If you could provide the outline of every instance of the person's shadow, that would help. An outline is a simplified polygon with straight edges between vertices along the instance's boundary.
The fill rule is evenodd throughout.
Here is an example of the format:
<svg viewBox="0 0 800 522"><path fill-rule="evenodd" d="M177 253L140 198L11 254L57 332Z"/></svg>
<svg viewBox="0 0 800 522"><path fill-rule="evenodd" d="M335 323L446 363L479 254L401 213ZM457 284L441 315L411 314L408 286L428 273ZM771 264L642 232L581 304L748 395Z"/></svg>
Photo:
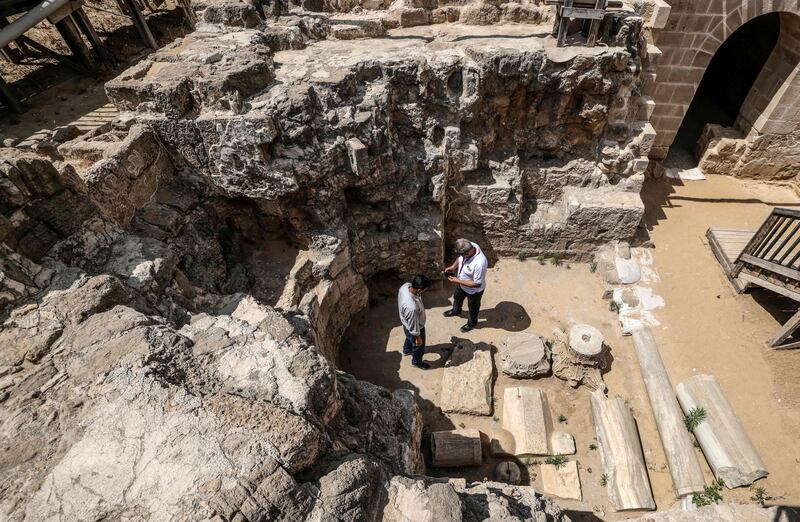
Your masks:
<svg viewBox="0 0 800 522"><path fill-rule="evenodd" d="M495 328L515 332L523 331L530 327L531 323L531 318L523 307L517 303L506 301L502 301L493 308L486 310L481 310L478 320L478 328Z"/></svg>

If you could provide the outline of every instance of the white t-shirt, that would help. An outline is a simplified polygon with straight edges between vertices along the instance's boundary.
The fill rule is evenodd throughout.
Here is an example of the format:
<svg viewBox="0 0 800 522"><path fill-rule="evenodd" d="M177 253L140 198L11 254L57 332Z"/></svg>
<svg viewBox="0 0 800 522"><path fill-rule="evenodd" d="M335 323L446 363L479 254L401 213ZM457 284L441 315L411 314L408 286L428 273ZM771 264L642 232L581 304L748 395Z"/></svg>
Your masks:
<svg viewBox="0 0 800 522"><path fill-rule="evenodd" d="M469 280L479 284L481 286L473 288L460 285L461 289L468 294L475 294L485 290L485 282L486 272L488 268L488 261L480 248L477 244L471 242L471 244L476 250L475 254L470 258L465 261L463 255L458 258L458 279Z"/></svg>

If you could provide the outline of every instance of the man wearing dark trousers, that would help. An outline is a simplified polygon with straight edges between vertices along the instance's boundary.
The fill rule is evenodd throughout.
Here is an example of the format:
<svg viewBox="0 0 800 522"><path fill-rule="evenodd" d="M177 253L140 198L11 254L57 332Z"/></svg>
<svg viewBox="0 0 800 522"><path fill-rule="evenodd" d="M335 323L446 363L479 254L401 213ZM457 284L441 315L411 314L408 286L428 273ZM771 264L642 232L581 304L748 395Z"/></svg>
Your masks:
<svg viewBox="0 0 800 522"><path fill-rule="evenodd" d="M425 322L426 318L424 306L421 296L431 285L430 279L423 275L416 275L410 283L405 283L398 292L398 309L405 336L405 342L403 348L403 355L412 355L412 365L421 369L429 369L430 365L422 360L425 350Z"/></svg>
<svg viewBox="0 0 800 522"><path fill-rule="evenodd" d="M461 332L467 332L475 328L477 324L481 301L485 288L485 279L488 266L488 261L478 245L462 238L455 241L455 251L460 255L453 264L445 269L448 281L456 285L453 296L453 308L443 313L447 317L460 316L464 300L468 301L469 318L467 323L461 327Z"/></svg>

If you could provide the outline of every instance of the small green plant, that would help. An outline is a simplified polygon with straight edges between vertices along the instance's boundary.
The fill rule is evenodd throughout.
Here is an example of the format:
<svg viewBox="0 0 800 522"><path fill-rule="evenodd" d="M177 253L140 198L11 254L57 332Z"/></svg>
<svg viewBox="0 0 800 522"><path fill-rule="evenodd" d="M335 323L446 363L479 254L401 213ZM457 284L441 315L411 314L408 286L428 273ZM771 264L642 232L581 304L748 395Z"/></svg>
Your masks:
<svg viewBox="0 0 800 522"><path fill-rule="evenodd" d="M561 266L562 264L561 255L556 253L551 256L551 264L554 266Z"/></svg>
<svg viewBox="0 0 800 522"><path fill-rule="evenodd" d="M525 261L527 258L526 254L523 252L518 252L516 256L517 260L521 261Z"/></svg>
<svg viewBox="0 0 800 522"><path fill-rule="evenodd" d="M610 301L609 302L609 310L612 312L618 312L618 310L619 310L616 302L612 300Z"/></svg>
<svg viewBox="0 0 800 522"><path fill-rule="evenodd" d="M699 507L715 504L721 502L723 499L721 493L724 483L723 479L718 479L710 485L704 486L704 492L694 494L692 498L692 502Z"/></svg>
<svg viewBox="0 0 800 522"><path fill-rule="evenodd" d="M568 419L567 418L567 417L562 414L559 414L557 419L559 423L566 423Z"/></svg>
<svg viewBox="0 0 800 522"><path fill-rule="evenodd" d="M596 444L592 443L589 445L589 449L593 451L596 451L598 447L597 446Z"/></svg>
<svg viewBox="0 0 800 522"><path fill-rule="evenodd" d="M763 507L767 501L771 500L772 497L768 496L766 488L762 487L757 487L752 489L753 493L751 500L757 503Z"/></svg>
<svg viewBox="0 0 800 522"><path fill-rule="evenodd" d="M607 486L608 482L608 475L604 473L604 474L601 475L600 484L600 485L604 487Z"/></svg>
<svg viewBox="0 0 800 522"><path fill-rule="evenodd" d="M527 466L530 465L533 461L533 459L529 457L524 457L520 459L523 464Z"/></svg>
<svg viewBox="0 0 800 522"><path fill-rule="evenodd" d="M568 461L566 457L562 455L558 455L554 456L550 456L546 458L545 464L553 465L556 469L560 469L561 467L565 466Z"/></svg>
<svg viewBox="0 0 800 522"><path fill-rule="evenodd" d="M699 443L696 438L694 439L693 440L693 446L697 449L702 449Z"/></svg>
<svg viewBox="0 0 800 522"><path fill-rule="evenodd" d="M544 254L540 254L538 257L538 263L541 265L545 265L545 258Z"/></svg>
<svg viewBox="0 0 800 522"><path fill-rule="evenodd" d="M597 269L598 265L599 264L595 261L591 261L589 264L589 269L591 273L595 273Z"/></svg>
<svg viewBox="0 0 800 522"><path fill-rule="evenodd" d="M705 420L706 416L706 412L703 408L697 407L691 409L684 417L684 423L686 427L689 432L693 432L696 427Z"/></svg>

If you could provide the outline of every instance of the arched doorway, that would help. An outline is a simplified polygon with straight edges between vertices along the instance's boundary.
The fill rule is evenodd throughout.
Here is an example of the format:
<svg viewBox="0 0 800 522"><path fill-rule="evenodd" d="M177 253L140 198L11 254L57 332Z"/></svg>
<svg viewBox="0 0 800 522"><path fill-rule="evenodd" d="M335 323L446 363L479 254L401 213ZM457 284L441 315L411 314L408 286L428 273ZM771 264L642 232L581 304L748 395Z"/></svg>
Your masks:
<svg viewBox="0 0 800 522"><path fill-rule="evenodd" d="M676 163L685 164L692 163L697 144L701 137L706 124L716 124L728 128L734 128L742 108L748 95L774 50L781 32L781 17L779 13L769 13L755 18L740 27L720 46L709 64L686 112L670 149L670 153L665 164Z"/></svg>

